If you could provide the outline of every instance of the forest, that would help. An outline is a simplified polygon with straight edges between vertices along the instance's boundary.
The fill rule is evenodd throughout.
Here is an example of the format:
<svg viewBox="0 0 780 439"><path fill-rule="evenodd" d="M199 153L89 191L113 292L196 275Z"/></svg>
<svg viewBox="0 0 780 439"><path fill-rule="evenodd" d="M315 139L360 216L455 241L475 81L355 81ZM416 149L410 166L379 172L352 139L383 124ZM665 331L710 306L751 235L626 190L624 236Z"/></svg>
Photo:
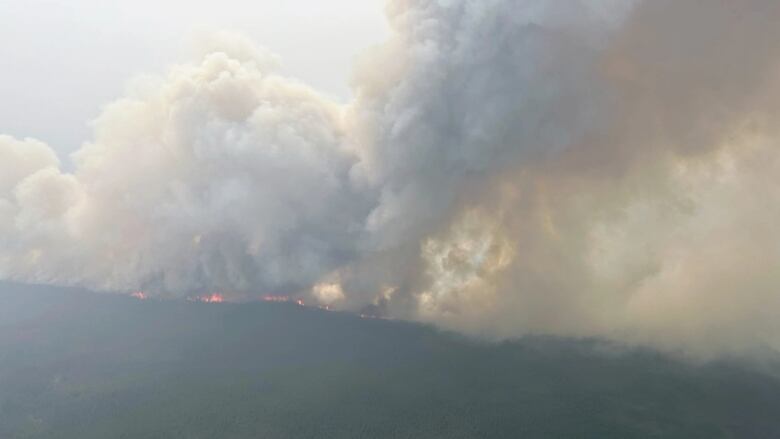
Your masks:
<svg viewBox="0 0 780 439"><path fill-rule="evenodd" d="M375 319L283 303L216 304L152 300L4 283L0 287L0 437L14 439L320 438L622 438L768 438L780 435L780 380L772 372L775 366L726 361L693 363L647 350L620 346L604 341L532 336L500 343L475 340L422 325Z"/></svg>

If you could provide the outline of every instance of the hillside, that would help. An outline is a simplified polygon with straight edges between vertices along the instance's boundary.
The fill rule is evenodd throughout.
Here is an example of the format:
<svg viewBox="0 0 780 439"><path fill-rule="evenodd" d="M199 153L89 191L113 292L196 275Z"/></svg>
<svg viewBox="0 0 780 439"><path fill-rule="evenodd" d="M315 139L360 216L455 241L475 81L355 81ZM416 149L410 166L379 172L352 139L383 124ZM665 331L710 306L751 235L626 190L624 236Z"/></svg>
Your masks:
<svg viewBox="0 0 780 439"><path fill-rule="evenodd" d="M0 283L0 438L105 439L238 438L435 438L636 437L765 438L780 437L780 381L736 364L689 365L648 351L622 349L595 341L578 341L536 337L498 344L482 343L415 324L358 318L352 315L277 303L217 304L148 300Z"/></svg>

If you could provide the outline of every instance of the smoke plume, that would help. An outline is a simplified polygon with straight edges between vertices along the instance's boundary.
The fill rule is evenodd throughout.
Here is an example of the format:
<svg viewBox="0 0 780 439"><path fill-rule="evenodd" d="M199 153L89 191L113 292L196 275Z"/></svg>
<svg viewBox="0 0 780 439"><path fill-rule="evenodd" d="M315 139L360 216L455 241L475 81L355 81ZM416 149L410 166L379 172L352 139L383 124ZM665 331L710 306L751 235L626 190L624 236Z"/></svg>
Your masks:
<svg viewBox="0 0 780 439"><path fill-rule="evenodd" d="M352 81L355 99L344 106L301 83L275 74L276 58L239 37L219 34L196 62L172 67L163 77L137 79L126 96L107 106L94 125L94 138L74 154L75 172L63 172L55 153L39 141L0 136L0 278L174 296L221 292L231 300L249 300L271 294L313 299L331 306L424 321L474 334L500 338L532 333L602 337L707 355L780 348L780 86L780 3L773 0L562 0L391 0L386 11L395 33L390 40L360 56Z"/></svg>

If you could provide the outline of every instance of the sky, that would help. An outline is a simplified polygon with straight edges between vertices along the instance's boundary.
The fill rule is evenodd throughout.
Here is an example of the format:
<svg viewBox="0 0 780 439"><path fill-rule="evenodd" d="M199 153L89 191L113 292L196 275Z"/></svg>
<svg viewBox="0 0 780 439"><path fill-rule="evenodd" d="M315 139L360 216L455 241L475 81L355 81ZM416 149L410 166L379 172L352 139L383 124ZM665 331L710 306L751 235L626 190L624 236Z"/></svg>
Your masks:
<svg viewBox="0 0 780 439"><path fill-rule="evenodd" d="M247 36L280 56L284 73L302 80L340 101L348 101L350 94L349 83L354 57L363 50L384 40L388 33L382 0L290 0L224 1L188 0L5 0L0 3L0 56L4 65L0 87L0 132L22 138L35 137L52 145L67 163L67 156L92 136L88 122L97 117L102 106L121 95L127 81L139 75L161 73L174 61L186 58L195 43L202 35L227 29Z"/></svg>

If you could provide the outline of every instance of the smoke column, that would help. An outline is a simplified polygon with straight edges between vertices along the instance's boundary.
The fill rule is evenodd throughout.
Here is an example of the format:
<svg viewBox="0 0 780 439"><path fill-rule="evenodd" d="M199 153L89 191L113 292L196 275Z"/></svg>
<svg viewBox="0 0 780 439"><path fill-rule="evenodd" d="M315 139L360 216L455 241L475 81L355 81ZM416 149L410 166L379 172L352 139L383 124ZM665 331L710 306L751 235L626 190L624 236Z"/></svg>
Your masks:
<svg viewBox="0 0 780 439"><path fill-rule="evenodd" d="M341 106L303 84L275 74L276 57L235 35L215 35L199 60L170 68L164 76L137 79L126 96L108 105L94 124L94 137L74 155L75 172L64 172L51 148L37 141L0 136L0 279L82 286L100 290L179 296L218 291L234 301L286 294L341 308L424 321L473 334L501 338L533 333L602 337L702 355L741 354L780 347L780 111L780 3L772 0L600 0L391 0L386 9L395 34L388 42L363 54L353 76L354 101Z"/></svg>

